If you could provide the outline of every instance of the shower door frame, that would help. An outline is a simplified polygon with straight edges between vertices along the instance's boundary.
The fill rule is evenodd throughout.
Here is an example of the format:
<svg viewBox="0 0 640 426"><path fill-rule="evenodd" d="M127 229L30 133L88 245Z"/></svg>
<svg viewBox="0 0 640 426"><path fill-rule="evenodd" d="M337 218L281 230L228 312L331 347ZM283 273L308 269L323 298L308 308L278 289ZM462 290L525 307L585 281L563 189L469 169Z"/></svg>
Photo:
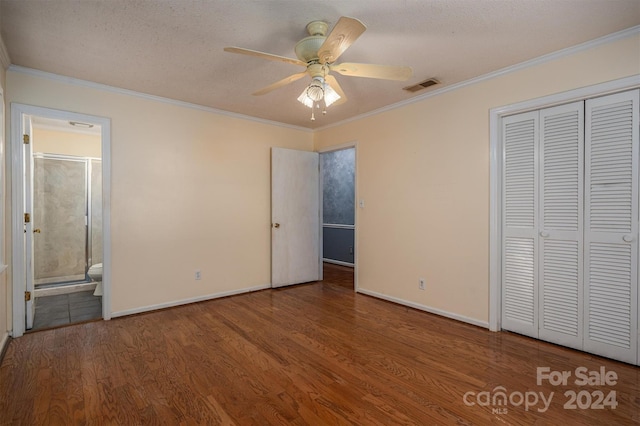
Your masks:
<svg viewBox="0 0 640 426"><path fill-rule="evenodd" d="M111 189L110 185L111 161L111 122L109 118L17 103L11 103L11 138L10 142L11 164L11 224L12 246L12 315L13 329L11 334L13 338L22 336L26 330L26 312L25 293L27 289L26 272L27 258L24 235L25 231L24 213L32 213L23 211L24 200L25 178L23 139L24 130L23 125L24 118L30 116L70 121L77 121L101 126L102 174L102 213L103 221L102 225L103 245L103 277L102 316L105 321L111 319L111 232L110 209Z"/></svg>
<svg viewBox="0 0 640 426"><path fill-rule="evenodd" d="M34 162L34 177L35 175L35 159L50 160L68 161L84 163L85 169L85 221L85 245L84 250L85 260L84 277L80 280L64 281L66 280L37 283L34 272L34 287L54 285L61 286L69 283L74 284L84 282L88 282L86 273L93 262L93 237L91 232L93 219L92 216L92 187L91 182L93 163L95 161L102 162L101 158L85 156L79 156L62 154L34 152L32 155ZM35 210L36 210L35 198L34 198L32 220L35 222L36 216ZM33 261L35 267L35 241L34 244L34 257ZM34 197L35 197L35 179L34 181Z"/></svg>

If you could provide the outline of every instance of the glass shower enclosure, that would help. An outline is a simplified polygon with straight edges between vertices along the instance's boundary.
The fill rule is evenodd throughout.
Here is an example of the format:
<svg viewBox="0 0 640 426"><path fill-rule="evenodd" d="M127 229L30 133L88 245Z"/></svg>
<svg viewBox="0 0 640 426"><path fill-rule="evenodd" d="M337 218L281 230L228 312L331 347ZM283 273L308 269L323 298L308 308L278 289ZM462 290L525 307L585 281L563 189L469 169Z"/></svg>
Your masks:
<svg viewBox="0 0 640 426"><path fill-rule="evenodd" d="M34 280L36 288L88 281L87 270L93 264L102 262L102 215L101 199L102 195L101 160L96 158L36 153L33 158L33 174Z"/></svg>

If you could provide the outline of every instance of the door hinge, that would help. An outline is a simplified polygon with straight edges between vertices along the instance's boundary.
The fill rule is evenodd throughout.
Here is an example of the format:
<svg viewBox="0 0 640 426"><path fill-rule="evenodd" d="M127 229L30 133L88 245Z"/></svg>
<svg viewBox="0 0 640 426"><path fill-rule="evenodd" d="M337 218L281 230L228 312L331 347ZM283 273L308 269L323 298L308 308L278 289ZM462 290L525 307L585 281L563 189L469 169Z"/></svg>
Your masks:
<svg viewBox="0 0 640 426"><path fill-rule="evenodd" d="M25 213L24 216L24 222L26 223L30 223L30 215L29 213Z"/></svg>
<svg viewBox="0 0 640 426"><path fill-rule="evenodd" d="M25 301L30 301L31 299L31 292L29 291L25 291Z"/></svg>
<svg viewBox="0 0 640 426"><path fill-rule="evenodd" d="M25 144L29 144L30 142L30 136L28 134L24 134L23 137L23 143Z"/></svg>

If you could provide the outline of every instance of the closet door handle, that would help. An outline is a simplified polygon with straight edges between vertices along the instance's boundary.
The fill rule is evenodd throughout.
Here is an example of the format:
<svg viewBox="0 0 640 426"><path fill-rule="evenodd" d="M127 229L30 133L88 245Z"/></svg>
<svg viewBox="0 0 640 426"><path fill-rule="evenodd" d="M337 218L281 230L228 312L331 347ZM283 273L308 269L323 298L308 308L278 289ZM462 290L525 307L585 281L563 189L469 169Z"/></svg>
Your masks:
<svg viewBox="0 0 640 426"><path fill-rule="evenodd" d="M550 236L549 232L545 231L541 231L539 234L541 237L546 238Z"/></svg>
<svg viewBox="0 0 640 426"><path fill-rule="evenodd" d="M33 233L41 233L41 229L37 228L33 230Z"/></svg>
<svg viewBox="0 0 640 426"><path fill-rule="evenodd" d="M633 240L633 236L628 234L622 237L623 241L628 242L632 242Z"/></svg>

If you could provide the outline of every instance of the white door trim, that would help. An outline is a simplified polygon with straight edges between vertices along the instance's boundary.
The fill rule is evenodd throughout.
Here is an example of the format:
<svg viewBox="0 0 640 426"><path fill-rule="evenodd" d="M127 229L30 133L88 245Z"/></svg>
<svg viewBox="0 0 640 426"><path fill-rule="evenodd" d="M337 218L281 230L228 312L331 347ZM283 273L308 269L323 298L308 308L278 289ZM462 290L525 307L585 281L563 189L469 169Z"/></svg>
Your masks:
<svg viewBox="0 0 640 426"><path fill-rule="evenodd" d="M355 178L354 193L355 200L354 225L354 277L354 292L358 292L358 256L359 252L358 245L358 202L359 198L358 183L358 141L353 141L342 144L324 148L317 150L319 154L336 151L347 149L354 148L354 174ZM320 210L321 218L323 217L322 206L323 208L322 196L323 192L322 169L320 171ZM322 252L323 242L322 237L324 233L320 232L320 239L321 255L320 262L322 262L323 253Z"/></svg>
<svg viewBox="0 0 640 426"><path fill-rule="evenodd" d="M34 248L33 225L33 221L25 222L23 220L24 228L23 241L25 245L25 252L26 268L22 269L25 273L25 287L26 291L31 292L32 296L29 301L25 301L26 319L26 329L32 329L35 316L35 297L34 274ZM23 166L21 174L24 178L24 184L21 192L24 196L24 205L22 205L22 212L29 212L33 218L33 198L34 175L33 168L34 162L32 158L33 153L31 140L28 145L23 143L22 148L24 161L20 164ZM33 126L31 116L26 115L22 115L22 133L31 139L33 136Z"/></svg>
<svg viewBox="0 0 640 426"><path fill-rule="evenodd" d="M640 73L632 76L607 82L522 102L490 109L490 215L489 300L489 330L498 332L501 328L500 314L501 310L501 259L502 247L501 243L502 215L502 172L503 162L501 129L503 117L514 114L553 106L640 87Z"/></svg>
<svg viewBox="0 0 640 426"><path fill-rule="evenodd" d="M23 168L24 154L22 136L22 119L24 115L37 116L46 118L76 121L101 125L103 176L102 174L103 194L102 208L103 212L103 319L107 320L111 318L111 249L110 212L111 190L110 186L111 158L110 119L108 118L16 103L11 103L11 194L12 200L11 211L12 259L13 325L12 336L17 338L25 333L25 312L24 293L26 284L25 279L24 239L20 237L24 232L23 212L21 207L24 201L23 188L24 183Z"/></svg>

